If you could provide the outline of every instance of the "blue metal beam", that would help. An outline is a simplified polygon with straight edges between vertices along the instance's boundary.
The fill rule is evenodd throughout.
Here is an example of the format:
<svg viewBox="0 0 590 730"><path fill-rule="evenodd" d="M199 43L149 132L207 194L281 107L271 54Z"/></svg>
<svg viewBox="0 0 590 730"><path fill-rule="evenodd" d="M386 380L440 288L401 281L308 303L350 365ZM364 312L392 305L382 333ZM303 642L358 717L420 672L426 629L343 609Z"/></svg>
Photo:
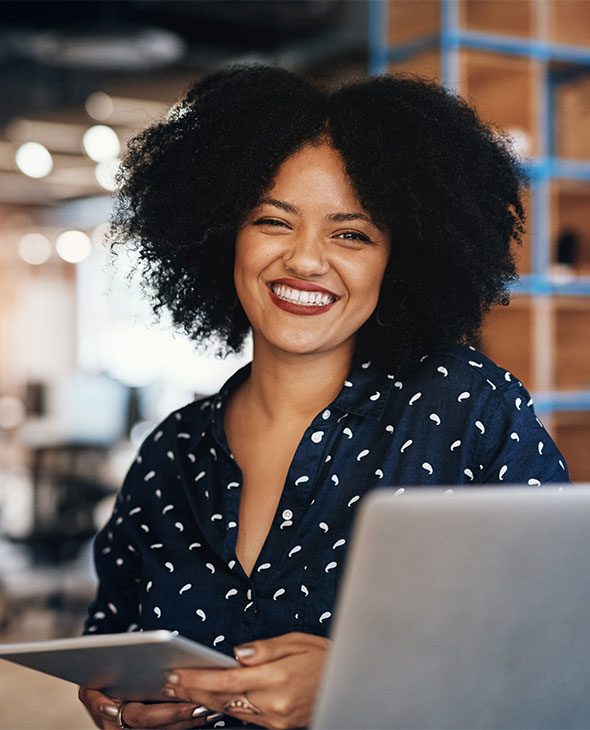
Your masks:
<svg viewBox="0 0 590 730"><path fill-rule="evenodd" d="M458 5L454 0L441 0L440 10L441 10L440 20L441 74L441 79L446 88L458 92L460 85L460 77L458 61L458 51L459 47L456 40L456 34L459 26Z"/></svg>
<svg viewBox="0 0 590 730"><path fill-rule="evenodd" d="M561 179L576 180L584 182L590 180L590 160L586 161L567 160L567 159L551 157L544 158L538 157L522 162L522 168L531 181L538 179Z"/></svg>
<svg viewBox="0 0 590 730"><path fill-rule="evenodd" d="M590 411L590 391L556 391L548 393L532 393L535 409L537 413L545 413L571 411Z"/></svg>
<svg viewBox="0 0 590 730"><path fill-rule="evenodd" d="M388 45L388 23L387 0L369 0L368 10L369 52L369 74L376 75L387 71L389 50Z"/></svg>
<svg viewBox="0 0 590 730"><path fill-rule="evenodd" d="M537 275L533 274L521 275L518 281L512 286L511 291L515 294L523 294L541 296L590 296L590 276L578 276L572 273L571 277L563 276L559 278L557 276Z"/></svg>
<svg viewBox="0 0 590 730"><path fill-rule="evenodd" d="M440 33L445 36L444 50L461 48L479 50L521 57L572 63L582 66L590 66L590 49L571 45L549 43L532 39L530 40L511 36L479 32L453 28L449 24L449 29ZM400 57L408 57L415 51L417 40L406 43L399 44L394 48L389 49L389 54L394 53ZM455 0L443 0L442 7L444 16L447 11L450 17ZM371 4L381 0L370 0Z"/></svg>

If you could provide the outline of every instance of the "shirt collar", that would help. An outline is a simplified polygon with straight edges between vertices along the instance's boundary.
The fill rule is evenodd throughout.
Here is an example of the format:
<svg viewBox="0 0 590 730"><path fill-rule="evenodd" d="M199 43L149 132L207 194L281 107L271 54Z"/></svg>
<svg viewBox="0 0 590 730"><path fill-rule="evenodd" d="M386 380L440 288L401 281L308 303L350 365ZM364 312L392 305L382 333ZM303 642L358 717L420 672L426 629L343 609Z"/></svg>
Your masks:
<svg viewBox="0 0 590 730"><path fill-rule="evenodd" d="M394 373L389 373L381 367L369 360L355 359L338 395L328 408L334 407L346 413L352 413L365 417L380 419L382 415L395 379ZM250 375L252 362L249 362L230 376L217 393L206 400L204 404L210 408L210 424L217 438L223 440L223 413L229 397Z"/></svg>
<svg viewBox="0 0 590 730"><path fill-rule="evenodd" d="M377 419L381 418L391 390L394 384L395 376L393 372L389 373L380 366L374 364L369 360L355 359L339 394L331 405L345 412Z"/></svg>

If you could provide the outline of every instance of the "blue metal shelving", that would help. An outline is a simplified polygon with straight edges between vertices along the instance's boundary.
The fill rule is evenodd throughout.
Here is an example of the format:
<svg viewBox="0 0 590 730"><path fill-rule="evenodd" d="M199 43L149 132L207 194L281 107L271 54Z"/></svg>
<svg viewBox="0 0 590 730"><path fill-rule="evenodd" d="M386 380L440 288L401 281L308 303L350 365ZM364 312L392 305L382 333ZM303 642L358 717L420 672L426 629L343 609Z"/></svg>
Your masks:
<svg viewBox="0 0 590 730"><path fill-rule="evenodd" d="M459 27L459 0L440 0L440 31L391 47L388 40L388 0L369 0L369 72L374 75L387 72L390 64L411 58L425 51L438 49L440 53L442 83L450 89L459 90L458 51L465 49L476 50L532 59L538 62L541 70L538 89L539 98L537 128L539 134L538 155L523 165L529 177L532 196L532 251L531 274L521 276L514 293L527 294L539 299L560 296L590 297L590 276L558 277L550 273L551 259L549 229L549 185L551 180L590 181L590 160L579 162L556 157L554 148L555 128L554 100L557 86L570 80L580 74L590 74L590 48L553 43L541 40L472 31ZM534 394L537 411L547 414L559 411L590 411L590 390L564 391L549 390ZM559 68L560 63L570 64Z"/></svg>

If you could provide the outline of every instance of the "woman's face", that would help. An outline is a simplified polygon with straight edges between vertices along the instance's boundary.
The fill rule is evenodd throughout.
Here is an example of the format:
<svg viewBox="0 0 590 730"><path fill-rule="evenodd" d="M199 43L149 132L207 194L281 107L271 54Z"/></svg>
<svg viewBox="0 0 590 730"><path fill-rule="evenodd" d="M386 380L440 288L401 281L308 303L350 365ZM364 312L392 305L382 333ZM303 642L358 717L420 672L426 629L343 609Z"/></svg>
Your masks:
<svg viewBox="0 0 590 730"><path fill-rule="evenodd" d="M253 328L255 345L261 338L271 346L291 353L308 354L338 349L351 352L355 334L375 309L390 250L390 234L376 227L356 197L339 152L327 145L317 147L307 146L284 161L279 169L273 185L254 210L248 214L237 232L234 277L238 297Z"/></svg>

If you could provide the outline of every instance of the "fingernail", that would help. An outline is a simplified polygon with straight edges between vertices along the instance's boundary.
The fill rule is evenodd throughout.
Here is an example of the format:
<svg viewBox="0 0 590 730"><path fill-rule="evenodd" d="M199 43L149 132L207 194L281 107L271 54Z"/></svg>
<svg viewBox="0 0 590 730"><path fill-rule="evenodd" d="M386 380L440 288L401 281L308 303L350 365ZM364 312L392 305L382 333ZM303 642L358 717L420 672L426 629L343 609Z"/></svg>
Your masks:
<svg viewBox="0 0 590 730"><path fill-rule="evenodd" d="M255 649L251 646L245 645L238 648L234 648L234 653L237 659L246 658L255 655Z"/></svg>
<svg viewBox="0 0 590 730"><path fill-rule="evenodd" d="M210 711L208 707L204 706L197 706L193 711L191 716L194 718L199 718L203 717L209 713Z"/></svg>
<svg viewBox="0 0 590 730"><path fill-rule="evenodd" d="M116 706L112 705L103 704L100 709L103 714L113 717L116 717L118 714L118 709Z"/></svg>
<svg viewBox="0 0 590 730"><path fill-rule="evenodd" d="M168 683L173 684L178 684L179 682L179 677L176 673L172 672L166 674L166 679Z"/></svg>
<svg viewBox="0 0 590 730"><path fill-rule="evenodd" d="M162 689L162 694L167 697L172 698L176 697L176 693L175 690L167 687L166 687Z"/></svg>

